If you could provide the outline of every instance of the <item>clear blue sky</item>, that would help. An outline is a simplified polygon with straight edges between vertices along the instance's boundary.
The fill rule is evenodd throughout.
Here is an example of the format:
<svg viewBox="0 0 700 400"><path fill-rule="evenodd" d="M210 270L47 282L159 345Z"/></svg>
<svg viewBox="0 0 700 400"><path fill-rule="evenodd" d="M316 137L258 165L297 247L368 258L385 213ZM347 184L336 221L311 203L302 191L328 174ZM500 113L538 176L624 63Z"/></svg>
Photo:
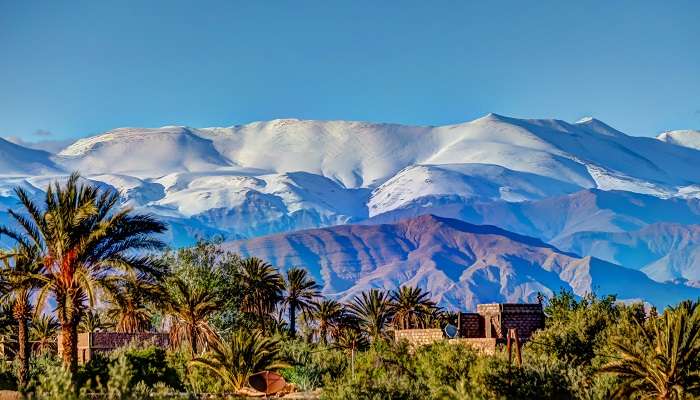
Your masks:
<svg viewBox="0 0 700 400"><path fill-rule="evenodd" d="M347 119L436 125L470 120L491 111L516 117L576 119L590 114L630 134L651 135L667 129L700 128L700 1L325 1L50 1L0 0L0 136L18 136L27 140L84 136L121 126L160 126L164 125L223 126L275 118Z"/></svg>

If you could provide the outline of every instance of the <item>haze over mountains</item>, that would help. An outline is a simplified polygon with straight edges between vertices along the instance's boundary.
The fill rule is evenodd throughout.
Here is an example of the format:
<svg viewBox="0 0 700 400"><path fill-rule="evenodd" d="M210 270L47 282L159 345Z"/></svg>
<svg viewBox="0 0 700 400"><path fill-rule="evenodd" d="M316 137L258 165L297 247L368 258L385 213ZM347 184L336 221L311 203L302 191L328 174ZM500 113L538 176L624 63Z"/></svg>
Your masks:
<svg viewBox="0 0 700 400"><path fill-rule="evenodd" d="M593 118L571 123L558 120L523 120L491 114L467 123L436 127L340 121L275 120L223 128L195 128L171 126L160 128L121 128L77 141L55 154L28 148L0 139L0 223L5 221L4 209L16 205L10 189L20 184L39 196L48 182L78 169L86 179L121 190L125 203L142 212L156 213L172 224L169 239L175 246L193 242L195 237L222 234L231 239L245 239L271 234L350 223L393 225L404 218L433 214L473 223L494 225L516 234L534 237L557 247L556 253L573 252L583 257L590 255L640 271L659 281L673 280L695 286L699 278L696 225L700 220L700 131L671 131L654 138L629 136ZM505 300L532 298L531 288L554 285L552 279L515 290L513 285L481 291L452 275L439 296L450 301L479 301L500 292ZM328 291L351 291L343 282L372 281L364 275L349 280L330 274L324 282ZM404 270L418 273L419 267L395 261L394 272L386 274L382 282L399 283L389 276ZM611 264L592 260L595 271L604 270ZM473 265L473 259L463 258L462 267ZM276 260L283 267L292 262L283 258ZM586 287L559 277L572 287ZM496 264L498 270L518 267ZM597 274L593 286L605 279ZM372 264L383 272L387 266ZM416 277L403 274L408 282Z"/></svg>

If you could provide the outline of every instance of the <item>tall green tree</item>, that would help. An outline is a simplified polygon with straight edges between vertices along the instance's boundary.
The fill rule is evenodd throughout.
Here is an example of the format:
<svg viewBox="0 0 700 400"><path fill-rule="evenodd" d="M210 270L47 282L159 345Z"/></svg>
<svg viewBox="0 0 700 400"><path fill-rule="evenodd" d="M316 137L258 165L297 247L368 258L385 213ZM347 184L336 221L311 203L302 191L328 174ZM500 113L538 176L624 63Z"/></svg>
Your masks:
<svg viewBox="0 0 700 400"><path fill-rule="evenodd" d="M23 213L13 210L8 211L15 223L22 230L22 235L4 226L3 231L16 239L25 236L30 244L38 248L45 270L44 274L46 283L41 292L41 299L50 294L55 299L57 315L61 325L61 345L64 363L74 375L77 370L77 328L83 313L88 305L94 304L96 289L105 277L126 271L136 271L159 279L166 271L148 252L164 248L164 243L152 235L166 231L166 225L149 216L133 214L129 208L120 208L118 192L80 183L79 174L73 173L64 185L56 182L48 186L43 202L35 202L23 188L16 188L15 193L23 207Z"/></svg>
<svg viewBox="0 0 700 400"><path fill-rule="evenodd" d="M242 295L242 310L254 314L258 320L258 325L262 332L266 332L266 321L274 311L278 303L283 300L284 282L282 276L276 268L258 258L252 257L242 261L240 265L240 280Z"/></svg>
<svg viewBox="0 0 700 400"><path fill-rule="evenodd" d="M128 333L138 333L148 331L151 327L151 323L153 315L153 308L160 306L164 303L166 296L162 285L158 282L144 277L140 277L133 273L129 273L122 276L107 277L103 285L107 305L106 316L112 321L117 332Z"/></svg>
<svg viewBox="0 0 700 400"><path fill-rule="evenodd" d="M312 318L316 321L319 339L322 344L327 344L329 334L332 330L337 329L343 315L344 311L342 304L335 300L331 299L322 299L321 301L317 302L311 314Z"/></svg>
<svg viewBox="0 0 700 400"><path fill-rule="evenodd" d="M199 240L195 245L168 252L163 255L163 262L170 266L172 274L187 282L190 287L200 287L204 290L215 294L221 300L221 308L211 316L210 323L217 331L226 332L234 329L242 325L248 326L249 322L244 317L241 307L242 291L240 285L240 257L236 254L223 250L220 245L222 238L216 238L209 240Z"/></svg>
<svg viewBox="0 0 700 400"><path fill-rule="evenodd" d="M359 326L364 333L374 342L383 337L385 328L391 320L393 313L392 306L388 292L372 289L370 291L366 291L355 297L348 306L351 314L358 320Z"/></svg>
<svg viewBox="0 0 700 400"><path fill-rule="evenodd" d="M193 358L199 354L199 350L212 341L216 335L211 325L211 318L213 314L220 310L222 302L215 292L209 291L202 287L187 281L180 277L176 276L168 280L168 298L165 311L170 318L170 334L172 342L176 344L188 342Z"/></svg>
<svg viewBox="0 0 700 400"><path fill-rule="evenodd" d="M2 261L2 266L0 270L0 278L5 290L2 300L11 307L13 316L17 323L18 331L18 350L17 357L19 362L18 379L20 387L26 387L28 380L30 355L31 351L29 344L29 322L34 311L34 306L31 300L36 291L43 283L43 264L39 256L39 249L24 240L18 240L17 246L13 250L0 254Z"/></svg>
<svg viewBox="0 0 700 400"><path fill-rule="evenodd" d="M614 338L611 345L618 351L619 358L613 359L602 367L601 371L615 374L623 380L614 395L618 398L651 398L667 400L680 400L700 396L700 307L697 302L685 301L675 307L665 310L661 317L649 319L645 322L633 320L629 330Z"/></svg>
<svg viewBox="0 0 700 400"><path fill-rule="evenodd" d="M41 314L33 318L30 328L30 338L32 342L33 351L40 353L56 351L56 340L59 326L60 326L56 318L51 315L45 314Z"/></svg>
<svg viewBox="0 0 700 400"><path fill-rule="evenodd" d="M314 306L314 299L320 296L319 287L315 281L310 277L307 270L297 267L293 267L287 270L286 277L284 283L285 287L284 292L284 304L288 306L289 312L290 330L292 337L296 336L296 323L298 310L304 313L310 312Z"/></svg>
<svg viewBox="0 0 700 400"><path fill-rule="evenodd" d="M397 290L391 292L391 296L393 316L393 324L396 329L406 329L423 327L422 325L427 316L431 315L436 306L430 299L429 294L416 287L407 286L403 286Z"/></svg>

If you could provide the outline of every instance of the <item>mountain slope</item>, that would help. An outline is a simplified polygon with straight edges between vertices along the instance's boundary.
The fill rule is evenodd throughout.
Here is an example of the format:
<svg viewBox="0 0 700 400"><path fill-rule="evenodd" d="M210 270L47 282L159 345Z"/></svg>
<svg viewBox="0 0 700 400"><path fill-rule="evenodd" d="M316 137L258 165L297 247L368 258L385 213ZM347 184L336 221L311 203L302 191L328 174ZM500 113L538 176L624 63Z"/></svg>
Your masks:
<svg viewBox="0 0 700 400"><path fill-rule="evenodd" d="M289 233L226 243L228 249L249 256L258 256L284 268L302 264L322 283L324 292L346 298L360 291L375 287L391 289L403 284L415 285L431 291L435 300L444 306L472 309L479 302L514 301L534 301L538 293L551 294L562 288L571 290L580 295L592 291L616 294L622 299L643 299L657 305L672 303L681 299L700 295L700 290L684 286L654 282L642 273L589 257L582 258L562 252L536 239L519 235L491 226L474 225L459 221L432 216L420 216L392 224L372 225L347 225Z"/></svg>
<svg viewBox="0 0 700 400"><path fill-rule="evenodd" d="M685 225L670 223L656 223L631 232L580 232L553 242L558 246L579 254L586 254L643 271L653 279L660 281L675 280L679 279L693 281L700 283L700 225Z"/></svg>
<svg viewBox="0 0 700 400"><path fill-rule="evenodd" d="M0 138L0 176L24 176L63 173L62 169L53 162L50 158L50 153L44 151L31 149L8 141L4 139Z"/></svg>
<svg viewBox="0 0 700 400"><path fill-rule="evenodd" d="M471 223L496 225L508 230L554 242L579 232L595 231L608 232L620 232L633 231L654 223L665 222L684 224L700 224L700 199L690 198L660 198L655 196L622 191L606 191L595 189L589 189L561 196L553 196L534 201L512 202L465 198L460 196L426 196L404 204L399 208L375 216L370 219L371 223L391 223L405 218L427 213L431 213L444 217L460 219Z"/></svg>
<svg viewBox="0 0 700 400"><path fill-rule="evenodd" d="M149 178L175 172L196 171L214 171L219 168L229 166L231 163L220 155L209 140L204 139L185 127L164 127L159 129L126 128L116 129L101 135L79 140L58 153L56 160L70 170L78 170L86 174L123 174Z"/></svg>
<svg viewBox="0 0 700 400"><path fill-rule="evenodd" d="M700 131L694 130L678 130L676 131L671 131L665 132L659 135L657 139L661 141L677 145L694 149L700 149Z"/></svg>

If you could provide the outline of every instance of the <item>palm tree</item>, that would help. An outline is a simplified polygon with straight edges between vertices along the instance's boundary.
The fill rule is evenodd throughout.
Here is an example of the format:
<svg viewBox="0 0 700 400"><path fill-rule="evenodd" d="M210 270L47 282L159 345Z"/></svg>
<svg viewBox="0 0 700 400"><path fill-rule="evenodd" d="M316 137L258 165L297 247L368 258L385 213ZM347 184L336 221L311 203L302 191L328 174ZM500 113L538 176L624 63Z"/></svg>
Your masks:
<svg viewBox="0 0 700 400"><path fill-rule="evenodd" d="M266 331L265 320L270 314L274 312L276 305L283 299L284 281L282 277L274 267L258 258L253 257L242 261L240 270L241 288L243 295L241 309L245 312L252 313L257 316L259 323L259 328L264 332Z"/></svg>
<svg viewBox="0 0 700 400"><path fill-rule="evenodd" d="M311 314L312 318L315 319L318 325L318 333L319 339L323 344L327 344L327 342L329 331L334 329L337 327L344 312L342 304L335 300L329 299L324 299L316 303L314 309Z"/></svg>
<svg viewBox="0 0 700 400"><path fill-rule="evenodd" d="M59 325L58 321L52 315L42 314L33 319L30 329L30 337L33 344L33 350L39 353L56 350L56 341Z"/></svg>
<svg viewBox="0 0 700 400"><path fill-rule="evenodd" d="M392 318L392 306L387 292L371 289L370 291L362 292L359 296L355 296L352 302L348 305L350 312L358 321L360 329L373 341L375 341L382 337L385 327Z"/></svg>
<svg viewBox="0 0 700 400"><path fill-rule="evenodd" d="M24 240L19 240L16 248L9 252L1 254L2 266L0 270L0 277L6 290L2 297L3 301L11 307L13 317L17 323L18 331L18 352L17 357L19 361L18 378L20 387L25 387L28 381L30 350L29 341L29 321L32 316L34 308L31 300L34 293L42 284L43 265L39 258L39 250Z"/></svg>
<svg viewBox="0 0 700 400"><path fill-rule="evenodd" d="M102 316L98 312L91 310L87 310L82 316L77 330L81 333L91 333L98 332L108 327L108 324L104 322Z"/></svg>
<svg viewBox="0 0 700 400"><path fill-rule="evenodd" d="M313 300L320 296L319 288L315 281L309 277L308 271L297 267L293 267L287 270L286 277L284 284L285 285L284 302L289 308L289 312L290 330L292 337L296 337L296 311L299 310L303 313L311 311L314 305Z"/></svg>
<svg viewBox="0 0 700 400"><path fill-rule="evenodd" d="M215 337L215 333L209 322L211 316L221 308L222 301L217 294L202 287L194 285L179 277L173 277L169 282L168 298L164 308L170 319L170 334L172 343L177 345L183 342L188 342L193 359L198 353L198 349L211 342Z"/></svg>
<svg viewBox="0 0 700 400"><path fill-rule="evenodd" d="M619 398L628 398L633 397L675 400L700 395L700 375L698 370L700 355L700 305L686 300L674 308L667 309L660 318L650 319L645 322L632 321L630 331L613 339L612 344L620 356L602 367L602 371L612 373L622 378L622 384L614 395Z"/></svg>
<svg viewBox="0 0 700 400"><path fill-rule="evenodd" d="M435 304L429 298L429 293L423 292L420 288L408 286L404 286L399 289L391 293L391 299L393 303L392 308L394 314L392 323L396 329L404 329L417 328L421 327L427 315L430 315L435 308Z"/></svg>
<svg viewBox="0 0 700 400"><path fill-rule="evenodd" d="M277 340L265 337L259 332L248 333L241 330L232 334L228 341L220 340L212 342L211 349L205 356L192 360L190 365L203 367L208 369L221 378L227 388L233 391L237 391L243 387L247 380L253 373L287 367L286 363L281 362L279 355L279 344Z"/></svg>
<svg viewBox="0 0 700 400"><path fill-rule="evenodd" d="M125 333L138 333L148 331L151 327L151 322L153 315L150 305L162 305L165 298L162 285L145 277L139 277L133 273L129 273L122 276L116 276L105 279L103 286L106 297L107 308L106 315L114 324L115 331Z"/></svg>
<svg viewBox="0 0 700 400"><path fill-rule="evenodd" d="M160 262L144 252L162 249L165 244L151 235L166 231L166 225L149 216L132 214L130 208L118 209L119 195L116 191L103 191L94 186L79 184L79 174L73 173L63 187L57 182L48 186L43 204L39 205L32 200L27 192L21 188L16 188L15 193L27 214L8 210L14 221L21 229L31 245L40 249L40 256L44 263L46 285L42 288L41 299L50 293L56 302L56 312L61 325L61 344L64 363L74 376L77 369L77 328L83 312L88 305L94 304L95 288L104 277L123 271L136 271L159 278L165 272ZM5 227L1 227L4 233L19 241L23 236Z"/></svg>

